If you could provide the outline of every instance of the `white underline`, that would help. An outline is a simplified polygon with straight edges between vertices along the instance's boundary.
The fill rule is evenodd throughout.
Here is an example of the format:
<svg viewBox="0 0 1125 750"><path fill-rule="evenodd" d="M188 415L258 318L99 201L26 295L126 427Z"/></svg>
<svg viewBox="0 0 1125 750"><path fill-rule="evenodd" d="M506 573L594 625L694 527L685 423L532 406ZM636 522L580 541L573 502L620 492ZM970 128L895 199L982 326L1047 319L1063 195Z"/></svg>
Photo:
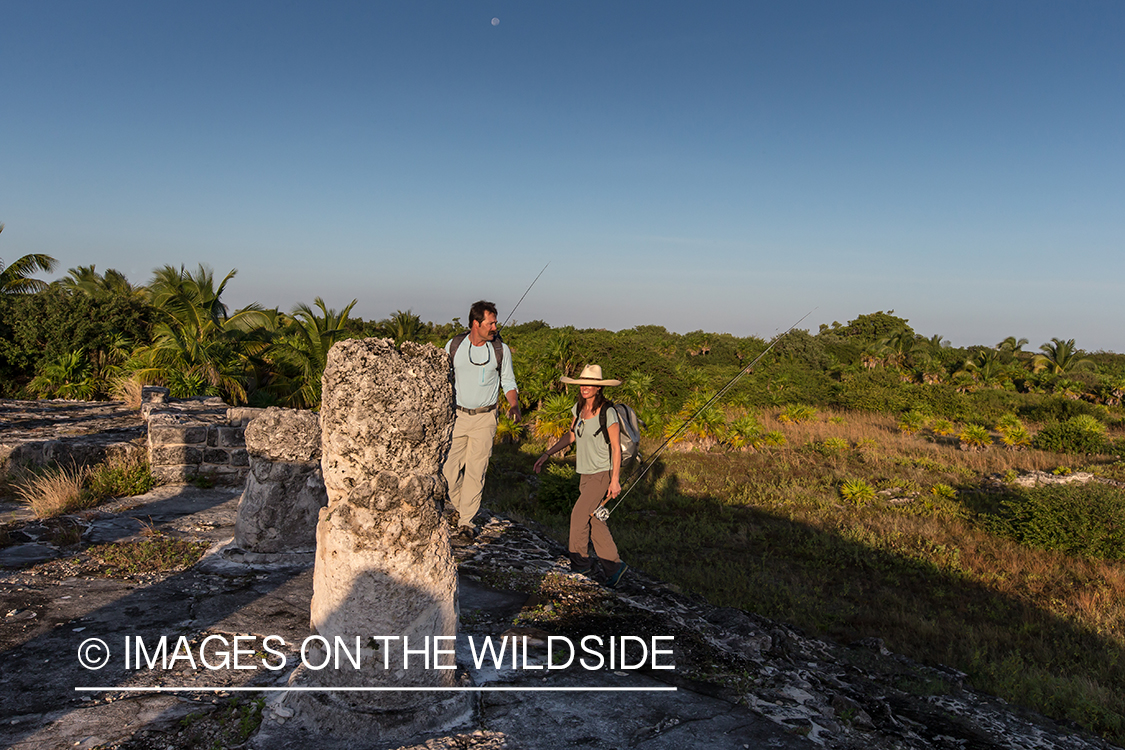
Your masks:
<svg viewBox="0 0 1125 750"><path fill-rule="evenodd" d="M75 691L88 692L279 692L517 692L659 692L678 691L677 687L525 687L503 686L455 687L415 687L411 688L389 687L312 687L306 686L288 687L120 687L74 687Z"/></svg>

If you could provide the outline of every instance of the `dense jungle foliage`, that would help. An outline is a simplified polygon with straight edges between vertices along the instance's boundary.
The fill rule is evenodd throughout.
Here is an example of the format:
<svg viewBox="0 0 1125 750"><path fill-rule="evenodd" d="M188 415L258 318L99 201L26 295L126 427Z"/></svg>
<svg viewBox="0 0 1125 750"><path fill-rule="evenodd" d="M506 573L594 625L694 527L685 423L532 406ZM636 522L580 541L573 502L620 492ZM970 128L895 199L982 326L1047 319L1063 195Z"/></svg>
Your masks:
<svg viewBox="0 0 1125 750"><path fill-rule="evenodd" d="M217 281L211 269L159 268L147 286L135 286L113 269L99 275L92 266L70 269L68 277L31 293L0 293L0 397L109 399L128 381L168 386L174 396L219 395L232 404L318 408L321 373L332 342L351 337L380 336L442 345L463 327L459 319L443 324L427 323L408 309L374 322L349 316L355 301L337 311L318 298L287 313L255 304L232 312L221 299L236 271ZM1006 413L1038 425L1061 425L1074 417L1088 416L1110 427L1120 422L1125 383L1125 354L1080 351L1072 339L1054 339L1030 353L1027 340L1011 337L992 346L952 347L940 335L924 336L891 311L863 314L848 323L790 332L723 398L723 406L748 409L792 404L900 414L908 412L991 428ZM615 332L597 329L554 328L541 320L507 326L502 335L512 349L524 409L539 432L547 432L565 402L559 376L576 374L585 363L598 362L606 373L625 381L617 396L635 405L654 435L681 421L768 347L764 339L698 331L679 335L654 325ZM1085 453L1097 447L1080 432L1060 426L1043 437L1058 445L1083 445ZM704 438L722 442L727 438L715 423Z"/></svg>

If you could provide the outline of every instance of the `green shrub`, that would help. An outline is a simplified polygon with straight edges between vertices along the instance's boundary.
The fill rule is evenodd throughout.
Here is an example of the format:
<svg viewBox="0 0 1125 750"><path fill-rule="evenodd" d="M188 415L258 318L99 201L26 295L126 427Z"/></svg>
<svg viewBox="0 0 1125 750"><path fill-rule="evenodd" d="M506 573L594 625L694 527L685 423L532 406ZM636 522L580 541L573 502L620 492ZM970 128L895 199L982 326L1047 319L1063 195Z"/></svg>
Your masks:
<svg viewBox="0 0 1125 750"><path fill-rule="evenodd" d="M992 445L992 438L988 429L979 425L970 424L965 426L958 435L961 444L975 449L982 449Z"/></svg>
<svg viewBox="0 0 1125 750"><path fill-rule="evenodd" d="M1036 395L1024 395L1024 399L1031 402L1022 405L1016 410L1019 416L1029 421L1042 423L1051 422L1064 422L1075 416L1088 415L1102 418L1106 412L1105 408L1079 400L1069 399L1058 396L1047 397Z"/></svg>
<svg viewBox="0 0 1125 750"><path fill-rule="evenodd" d="M950 499L955 499L957 496L957 491L952 486L942 483L934 485L931 489L931 494L935 496Z"/></svg>
<svg viewBox="0 0 1125 750"><path fill-rule="evenodd" d="M1026 490L1003 502L998 515L989 517L988 523L994 530L1023 544L1044 549L1060 551L1073 556L1092 558L1125 559L1125 491L1110 485L1091 483L1085 485L1071 484L1046 486Z"/></svg>
<svg viewBox="0 0 1125 750"><path fill-rule="evenodd" d="M841 483L839 487L839 492L842 498L850 501L860 506L864 505L874 499L875 495L875 491L873 487L865 481L861 479L848 479Z"/></svg>
<svg viewBox="0 0 1125 750"><path fill-rule="evenodd" d="M839 437L828 437L819 444L820 452L826 455L838 453L848 450L851 447L846 439Z"/></svg>
<svg viewBox="0 0 1125 750"><path fill-rule="evenodd" d="M954 435L956 431L955 427L951 421L947 419L942 418L934 421L931 426L932 431L935 435L944 436Z"/></svg>
<svg viewBox="0 0 1125 750"><path fill-rule="evenodd" d="M787 441L783 433L778 430L768 431L763 437L765 445L777 447L785 445Z"/></svg>
<svg viewBox="0 0 1125 750"><path fill-rule="evenodd" d="M914 433L921 429L925 426L928 417L922 412L918 410L911 410L901 414L898 425L898 429L905 433Z"/></svg>
<svg viewBox="0 0 1125 750"><path fill-rule="evenodd" d="M105 463L96 465L90 470L86 482L85 492L90 504L94 505L110 498L130 497L146 493L155 487L157 482L144 455L138 451L134 453L110 457Z"/></svg>
<svg viewBox="0 0 1125 750"><path fill-rule="evenodd" d="M1023 426L1008 429L1001 432L1001 442L1007 447L1013 449L1021 449L1030 446L1032 442L1032 438L1030 434Z"/></svg>
<svg viewBox="0 0 1125 750"><path fill-rule="evenodd" d="M1024 428L1023 424L1017 416L1013 413L1006 413L997 420L995 424L996 429L1001 433L1018 428Z"/></svg>
<svg viewBox="0 0 1125 750"><path fill-rule="evenodd" d="M778 417L778 421L785 423L793 423L797 424L815 419L817 415L817 410L813 407L801 404L789 404L781 413Z"/></svg>
<svg viewBox="0 0 1125 750"><path fill-rule="evenodd" d="M560 463L548 463L541 474L537 500L540 508L550 513L569 513L579 494L579 485L580 477L571 465Z"/></svg>
<svg viewBox="0 0 1125 750"><path fill-rule="evenodd" d="M764 445L764 431L757 419L752 415L743 415L730 423L726 429L726 441L733 449L756 449Z"/></svg>
<svg viewBox="0 0 1125 750"><path fill-rule="evenodd" d="M1034 437L1033 444L1037 449L1064 453L1099 453L1108 450L1105 426L1092 415L1079 415L1062 422L1048 424Z"/></svg>

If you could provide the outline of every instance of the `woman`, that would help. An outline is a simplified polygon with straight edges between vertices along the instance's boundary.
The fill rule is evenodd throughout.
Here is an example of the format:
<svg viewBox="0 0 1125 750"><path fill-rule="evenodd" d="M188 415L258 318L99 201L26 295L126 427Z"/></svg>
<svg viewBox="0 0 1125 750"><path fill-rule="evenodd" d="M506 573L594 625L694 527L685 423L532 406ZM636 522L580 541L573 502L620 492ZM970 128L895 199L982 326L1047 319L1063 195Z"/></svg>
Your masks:
<svg viewBox="0 0 1125 750"><path fill-rule="evenodd" d="M620 385L620 380L603 379L600 365L587 365L578 378L562 377L561 383L579 385L580 396L573 410L575 416L570 431L539 457L534 466L535 473L539 473L549 456L564 450L577 440L577 471L580 476L580 494L571 515L568 550L574 572L586 574L592 570L593 562L587 555L592 540L596 556L606 573L608 586L615 588L628 566L621 561L606 522L592 515L607 499L615 498L621 492L620 479L621 456L620 431L616 411L610 407L602 392L602 387Z"/></svg>

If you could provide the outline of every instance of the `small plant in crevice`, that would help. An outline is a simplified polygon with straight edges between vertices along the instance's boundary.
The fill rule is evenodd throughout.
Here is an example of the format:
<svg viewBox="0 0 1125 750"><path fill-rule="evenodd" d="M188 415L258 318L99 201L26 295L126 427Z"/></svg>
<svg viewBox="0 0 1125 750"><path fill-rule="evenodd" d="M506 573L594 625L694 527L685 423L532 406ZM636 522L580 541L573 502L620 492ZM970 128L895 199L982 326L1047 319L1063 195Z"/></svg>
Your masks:
<svg viewBox="0 0 1125 750"><path fill-rule="evenodd" d="M85 550L91 559L102 566L104 574L109 577L121 577L146 573L177 571L189 567L197 562L209 546L208 542L190 541L166 535L158 531L139 541L96 545Z"/></svg>
<svg viewBox="0 0 1125 750"><path fill-rule="evenodd" d="M130 497L146 493L156 486L158 480L152 475L147 459L141 451L134 451L130 453L112 455L103 463L92 467L87 478L85 490L92 505L110 498Z"/></svg>

